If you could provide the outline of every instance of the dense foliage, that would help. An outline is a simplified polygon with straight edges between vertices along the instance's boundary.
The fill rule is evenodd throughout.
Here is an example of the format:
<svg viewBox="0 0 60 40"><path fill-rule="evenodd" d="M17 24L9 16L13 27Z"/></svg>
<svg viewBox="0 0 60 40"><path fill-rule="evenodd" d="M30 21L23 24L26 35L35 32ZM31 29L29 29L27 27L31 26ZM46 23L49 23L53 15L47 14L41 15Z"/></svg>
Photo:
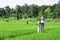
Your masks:
<svg viewBox="0 0 60 40"><path fill-rule="evenodd" d="M21 5L16 5L15 10L14 8L10 8L10 6L6 6L5 8L0 8L0 17L5 18L11 18L9 17L13 18L12 17L17 19L18 20L22 18L41 18L39 17L44 16L46 18L52 19L56 18L60 18L60 0L58 3L53 5L54 6L48 6L44 5L40 6L34 4L30 5L24 4L26 5L20 6Z"/></svg>

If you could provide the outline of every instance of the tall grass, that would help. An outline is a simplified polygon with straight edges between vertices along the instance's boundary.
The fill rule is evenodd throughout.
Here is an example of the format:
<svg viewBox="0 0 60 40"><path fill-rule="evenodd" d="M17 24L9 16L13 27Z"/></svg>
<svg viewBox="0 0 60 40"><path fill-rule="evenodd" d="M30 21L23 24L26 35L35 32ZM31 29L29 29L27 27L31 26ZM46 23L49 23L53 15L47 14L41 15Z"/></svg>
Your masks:
<svg viewBox="0 0 60 40"><path fill-rule="evenodd" d="M30 24L25 24L27 23L23 20L17 21L12 20L14 21L4 22L6 21L0 21L0 40L60 40L60 21L55 22L57 21L53 20L55 21L46 21L44 26L44 30L42 32L38 33L37 30L38 25L37 24L37 20L32 20L34 21L30 20L29 23Z"/></svg>

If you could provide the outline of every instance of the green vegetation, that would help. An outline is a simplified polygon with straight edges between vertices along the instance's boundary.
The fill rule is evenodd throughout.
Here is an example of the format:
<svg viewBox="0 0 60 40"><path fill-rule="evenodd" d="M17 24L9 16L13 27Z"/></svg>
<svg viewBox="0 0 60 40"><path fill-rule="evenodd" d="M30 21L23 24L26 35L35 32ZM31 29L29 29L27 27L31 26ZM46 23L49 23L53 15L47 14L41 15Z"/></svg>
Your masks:
<svg viewBox="0 0 60 40"><path fill-rule="evenodd" d="M27 23L23 20L15 21L17 20L14 20L10 21L12 20L8 21L10 22L0 21L0 40L60 40L60 20L55 20L45 21L45 23L44 30L42 32L38 33L37 30L38 24L37 26L37 21L35 19L34 21L32 20L29 21L29 24L25 24Z"/></svg>
<svg viewBox="0 0 60 40"><path fill-rule="evenodd" d="M0 40L60 40L60 18L59 20L60 16L60 0L59 2L51 6L50 4L49 6L45 5L39 6L34 4L30 5L24 4L26 5L19 6L21 5L16 5L16 7L14 8L10 8L10 6L9 5L4 8L0 8ZM44 30L43 28L42 32L38 33L37 30L38 24L37 23L37 19L40 19L41 16L43 16L45 20ZM27 25L27 21L25 20L29 20L28 23ZM47 19L47 20L46 21L46 19Z"/></svg>
<svg viewBox="0 0 60 40"><path fill-rule="evenodd" d="M55 4L51 6L52 5L46 6L48 5L44 5L40 6L35 4L27 5L27 4L20 6L21 5L16 5L16 7L14 8L10 8L10 6L9 5L4 7L5 8L0 8L0 17L3 18L7 19L6 18L8 19L9 18L13 18L13 17L17 20L24 18L41 18L39 17L44 16L47 20L47 18L51 19L60 18L60 0L58 2L58 3Z"/></svg>

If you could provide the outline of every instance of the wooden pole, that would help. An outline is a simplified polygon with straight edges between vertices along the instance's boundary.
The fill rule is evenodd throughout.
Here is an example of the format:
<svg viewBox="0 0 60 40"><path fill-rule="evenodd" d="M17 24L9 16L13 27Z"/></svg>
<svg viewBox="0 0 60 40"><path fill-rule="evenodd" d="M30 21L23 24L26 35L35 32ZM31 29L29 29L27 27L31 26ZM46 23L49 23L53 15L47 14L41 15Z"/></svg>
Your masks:
<svg viewBox="0 0 60 40"><path fill-rule="evenodd" d="M26 23L28 24L28 19L26 19Z"/></svg>

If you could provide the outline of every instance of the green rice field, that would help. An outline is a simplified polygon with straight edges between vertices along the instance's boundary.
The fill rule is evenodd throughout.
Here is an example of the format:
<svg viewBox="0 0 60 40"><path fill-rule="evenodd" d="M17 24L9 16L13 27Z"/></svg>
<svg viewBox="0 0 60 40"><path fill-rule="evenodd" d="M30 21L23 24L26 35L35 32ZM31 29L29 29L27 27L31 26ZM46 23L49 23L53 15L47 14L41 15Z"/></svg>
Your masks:
<svg viewBox="0 0 60 40"><path fill-rule="evenodd" d="M8 22L2 21L0 21L0 40L60 40L60 20L57 20L45 21L44 28L42 31L43 32L38 33L37 31L38 23L37 25L37 20L32 21L34 20L31 21L30 19L29 24L26 24L26 21L22 20L17 21L13 20Z"/></svg>

